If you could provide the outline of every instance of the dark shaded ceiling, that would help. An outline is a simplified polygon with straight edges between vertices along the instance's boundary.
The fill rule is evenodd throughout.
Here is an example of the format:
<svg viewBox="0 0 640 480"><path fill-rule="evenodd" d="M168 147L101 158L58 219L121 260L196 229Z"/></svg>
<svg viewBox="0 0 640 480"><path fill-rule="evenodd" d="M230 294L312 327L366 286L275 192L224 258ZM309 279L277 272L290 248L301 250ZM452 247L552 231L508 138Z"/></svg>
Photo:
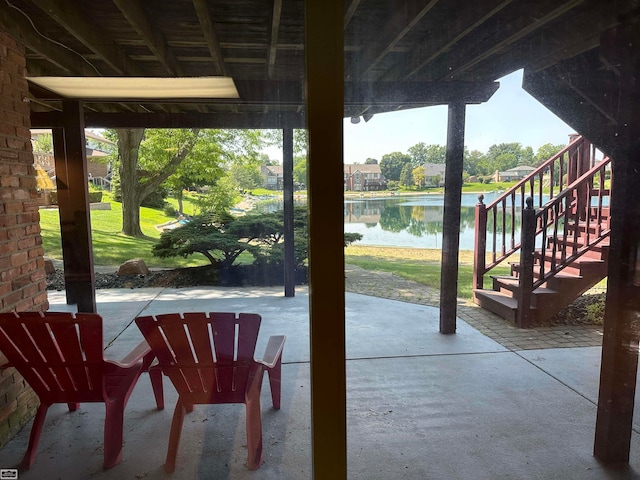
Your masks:
<svg viewBox="0 0 640 480"><path fill-rule="evenodd" d="M85 100L88 124L106 122L110 113L127 114L132 125L139 114L158 113L157 122L168 121L175 114L189 114L192 121L216 114L233 126L297 124L304 116L304 0L167 0L159 1L119 0L0 0L0 26L26 45L28 76L121 76L168 77L225 75L233 78L241 98L232 100L201 99L189 101L165 99L143 102L103 102ZM346 0L344 20L345 48L345 115L349 117L445 103L455 100L475 103L487 100L496 88L492 81L521 68L534 72L598 48L601 34L638 8L638 0L602 1L574 0ZM62 108L56 96L32 85L31 112L52 112Z"/></svg>

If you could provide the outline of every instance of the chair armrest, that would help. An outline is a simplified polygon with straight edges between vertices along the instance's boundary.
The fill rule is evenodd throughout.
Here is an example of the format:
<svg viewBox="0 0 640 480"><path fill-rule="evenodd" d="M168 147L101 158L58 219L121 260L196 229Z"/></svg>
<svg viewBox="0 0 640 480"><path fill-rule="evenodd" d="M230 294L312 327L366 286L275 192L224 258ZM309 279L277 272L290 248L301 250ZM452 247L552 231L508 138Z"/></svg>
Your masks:
<svg viewBox="0 0 640 480"><path fill-rule="evenodd" d="M148 364L144 366L148 367L155 356L153 354L150 347L147 342L143 340L140 344L139 344L127 355L118 363L125 365L129 365L137 362L142 359L144 359L146 364Z"/></svg>
<svg viewBox="0 0 640 480"><path fill-rule="evenodd" d="M257 361L262 364L267 368L273 368L276 364L281 356L286 338L284 335L278 335L274 336L271 336L268 341L263 358L264 359Z"/></svg>

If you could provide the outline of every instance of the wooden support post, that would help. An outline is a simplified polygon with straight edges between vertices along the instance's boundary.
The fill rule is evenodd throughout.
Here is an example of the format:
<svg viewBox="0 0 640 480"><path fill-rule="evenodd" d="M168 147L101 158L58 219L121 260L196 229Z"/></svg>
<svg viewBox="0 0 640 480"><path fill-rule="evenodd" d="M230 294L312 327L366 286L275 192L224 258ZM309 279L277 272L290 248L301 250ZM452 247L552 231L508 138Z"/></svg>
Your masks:
<svg viewBox="0 0 640 480"><path fill-rule="evenodd" d="M640 321L640 218L640 193L637 168L640 157L640 87L637 83L637 74L640 63L640 57L637 46L640 36L635 25L620 25L603 36L601 43L602 52L619 69L619 81L616 85L620 108L617 113L616 148L611 152L614 183L611 189L610 245L608 265L608 280L603 333L602 356L594 449L594 455L605 463L629 462L638 361L638 349Z"/></svg>
<svg viewBox="0 0 640 480"><path fill-rule="evenodd" d="M453 334L456 330L458 271L458 263L461 205L461 199L463 180L462 176L463 172L465 113L466 107L464 103L449 104L448 113L448 128L446 153L445 186L443 224L442 257L440 300L440 333L447 334Z"/></svg>
<svg viewBox="0 0 640 480"><path fill-rule="evenodd" d="M638 330L640 322L640 234L637 227L640 223L640 195L638 189L636 167L640 154L640 148L636 145L632 156L622 156L618 153L612 163L615 179L615 186L612 190L611 211L611 230L608 271L608 279L603 334L602 357L594 449L595 456L606 463L628 462L631 438L638 357Z"/></svg>
<svg viewBox="0 0 640 480"><path fill-rule="evenodd" d="M473 289L482 289L483 287L484 274L486 266L486 247L487 215L486 206L483 202L485 196L481 193L478 197L478 202L475 209L475 227L474 252Z"/></svg>
<svg viewBox="0 0 640 480"><path fill-rule="evenodd" d="M536 212L533 206L533 197L527 197L526 202L526 208L522 210L521 241L521 252L519 278L519 285L517 297L518 305L516 317L516 322L519 328L528 328L532 322L531 301L533 286L534 252L535 248L536 216Z"/></svg>
<svg viewBox="0 0 640 480"><path fill-rule="evenodd" d="M93 262L86 152L86 145L84 131L84 115L81 102L66 100L63 103L64 129L53 129L54 152L63 255L65 284L67 295L67 303L75 303L79 312L96 313L95 288L95 276Z"/></svg>
<svg viewBox="0 0 640 480"><path fill-rule="evenodd" d="M283 197L284 231L284 287L285 297L295 297L295 271L296 267L295 262L294 239L294 212L293 159L293 129L287 128L283 130Z"/></svg>
<svg viewBox="0 0 640 480"><path fill-rule="evenodd" d="M309 269L311 380L311 431L313 451L312 464L312 477L318 479L345 480L347 476L346 415L346 378L345 319L343 172L344 34L343 29L344 1L306 0L305 7L306 98L309 139L308 192L309 224Z"/></svg>

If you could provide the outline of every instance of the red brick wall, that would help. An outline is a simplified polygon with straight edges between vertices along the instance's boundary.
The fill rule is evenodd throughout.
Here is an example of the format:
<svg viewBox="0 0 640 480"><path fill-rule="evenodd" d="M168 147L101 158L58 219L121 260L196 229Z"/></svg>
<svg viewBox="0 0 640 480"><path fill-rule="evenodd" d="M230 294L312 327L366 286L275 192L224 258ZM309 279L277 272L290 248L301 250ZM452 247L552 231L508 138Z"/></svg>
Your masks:
<svg viewBox="0 0 640 480"><path fill-rule="evenodd" d="M5 33L0 32L0 312L17 311L40 311L48 309L42 242L40 228L33 154L31 150L29 104L23 100L27 97L28 87L25 78L25 63L24 48ZM37 404L37 398L15 369L9 368L0 373L0 447L30 419ZM7 360L0 353L0 364Z"/></svg>

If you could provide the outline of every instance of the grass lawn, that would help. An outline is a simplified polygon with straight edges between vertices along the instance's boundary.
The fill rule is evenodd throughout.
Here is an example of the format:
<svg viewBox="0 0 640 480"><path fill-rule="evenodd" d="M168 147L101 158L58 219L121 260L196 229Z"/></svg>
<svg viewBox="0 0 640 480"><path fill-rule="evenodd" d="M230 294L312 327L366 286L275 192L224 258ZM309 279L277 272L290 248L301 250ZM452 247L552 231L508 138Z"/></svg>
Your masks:
<svg viewBox="0 0 640 480"><path fill-rule="evenodd" d="M95 265L111 266L120 264L127 260L135 258L143 258L148 267L178 267L204 265L208 264L208 260L202 255L194 255L185 259L180 257L163 259L152 256L152 247L160 236L160 232L154 226L173 220L160 210L141 207L141 228L146 237L142 239L129 237L121 234L122 224L122 208L121 203L111 202L111 210L91 210L91 216L93 248ZM42 231L43 245L45 255L52 258L62 259L59 217L57 209L40 209L40 223Z"/></svg>
<svg viewBox="0 0 640 480"><path fill-rule="evenodd" d="M395 273L409 280L439 289L440 285L440 272L441 250L433 249L364 246L355 244L345 248L345 262L369 270L390 272ZM472 299L473 251L460 251L460 260L458 282L458 297L468 299ZM492 275L509 275L509 266L493 268Z"/></svg>

